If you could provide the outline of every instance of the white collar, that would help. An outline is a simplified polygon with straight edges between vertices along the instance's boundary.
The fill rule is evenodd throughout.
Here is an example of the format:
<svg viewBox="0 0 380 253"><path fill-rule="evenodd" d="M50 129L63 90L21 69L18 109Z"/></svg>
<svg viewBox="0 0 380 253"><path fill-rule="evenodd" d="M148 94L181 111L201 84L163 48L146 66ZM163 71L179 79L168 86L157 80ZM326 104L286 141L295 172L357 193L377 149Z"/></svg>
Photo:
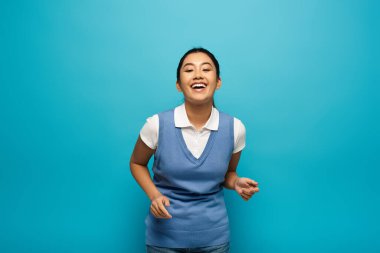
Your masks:
<svg viewBox="0 0 380 253"><path fill-rule="evenodd" d="M183 128L187 127L191 127L195 128L190 122L187 116L187 114L185 108L185 104L183 103L182 105L178 106L174 109L174 117L175 127ZM215 131L218 130L219 120L219 114L218 110L214 107L212 107L211 114L208 120L204 126L203 125L202 129L204 128Z"/></svg>

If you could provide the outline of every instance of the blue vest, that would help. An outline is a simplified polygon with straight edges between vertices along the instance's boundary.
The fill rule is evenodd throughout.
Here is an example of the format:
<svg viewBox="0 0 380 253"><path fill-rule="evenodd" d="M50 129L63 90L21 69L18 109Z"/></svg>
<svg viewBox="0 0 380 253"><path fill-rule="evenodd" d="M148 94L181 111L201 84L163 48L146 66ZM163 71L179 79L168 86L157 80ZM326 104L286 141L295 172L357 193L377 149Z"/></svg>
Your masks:
<svg viewBox="0 0 380 253"><path fill-rule="evenodd" d="M229 241L229 225L222 186L234 146L234 140L233 117L223 113L219 112L219 126L217 131L211 131L207 144L202 154L198 159L194 157L187 147L182 134L181 128L176 128L174 122L174 110L159 113L159 133L158 146L154 156L153 172L154 172L153 182L161 193L169 198L170 206L166 208L173 218L169 219L157 219L149 211L145 220L146 228L146 244L156 246L178 248L189 248L218 245Z"/></svg>

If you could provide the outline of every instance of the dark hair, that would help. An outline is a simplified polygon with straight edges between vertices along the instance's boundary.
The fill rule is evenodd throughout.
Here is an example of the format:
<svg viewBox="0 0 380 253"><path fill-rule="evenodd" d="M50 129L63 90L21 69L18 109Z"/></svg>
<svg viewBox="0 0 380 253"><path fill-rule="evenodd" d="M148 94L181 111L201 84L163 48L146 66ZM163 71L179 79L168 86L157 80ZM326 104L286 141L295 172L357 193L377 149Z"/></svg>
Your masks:
<svg viewBox="0 0 380 253"><path fill-rule="evenodd" d="M185 58L190 54L195 53L199 53L199 52L207 54L210 57L216 68L217 79L218 78L220 77L220 71L219 64L217 60L213 54L209 51L208 50L201 47L196 47L198 48L193 48L186 52L182 57L179 62L177 69L177 82L181 81L180 80L180 70L183 64Z"/></svg>

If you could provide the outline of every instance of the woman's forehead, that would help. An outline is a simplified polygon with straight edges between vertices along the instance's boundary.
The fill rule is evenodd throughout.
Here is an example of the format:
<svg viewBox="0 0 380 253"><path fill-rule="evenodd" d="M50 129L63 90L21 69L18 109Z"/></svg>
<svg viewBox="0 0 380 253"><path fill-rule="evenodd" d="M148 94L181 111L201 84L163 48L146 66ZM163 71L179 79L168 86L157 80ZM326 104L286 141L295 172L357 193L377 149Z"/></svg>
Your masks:
<svg viewBox="0 0 380 253"><path fill-rule="evenodd" d="M183 66L190 63L193 64L197 65L199 64L208 63L212 65L214 65L210 57L206 54L202 52L195 52L197 53L192 53L186 56L185 60L184 58Z"/></svg>

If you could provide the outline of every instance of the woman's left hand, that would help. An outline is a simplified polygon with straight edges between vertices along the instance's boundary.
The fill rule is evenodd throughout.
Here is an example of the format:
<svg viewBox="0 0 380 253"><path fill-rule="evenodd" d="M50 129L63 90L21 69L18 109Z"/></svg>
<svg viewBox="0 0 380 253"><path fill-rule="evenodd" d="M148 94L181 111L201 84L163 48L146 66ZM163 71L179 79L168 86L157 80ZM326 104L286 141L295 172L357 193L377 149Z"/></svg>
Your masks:
<svg viewBox="0 0 380 253"><path fill-rule="evenodd" d="M242 177L236 180L235 183L234 187L236 192L246 201L248 201L253 195L254 194L259 191L258 184L257 182L251 179Z"/></svg>

